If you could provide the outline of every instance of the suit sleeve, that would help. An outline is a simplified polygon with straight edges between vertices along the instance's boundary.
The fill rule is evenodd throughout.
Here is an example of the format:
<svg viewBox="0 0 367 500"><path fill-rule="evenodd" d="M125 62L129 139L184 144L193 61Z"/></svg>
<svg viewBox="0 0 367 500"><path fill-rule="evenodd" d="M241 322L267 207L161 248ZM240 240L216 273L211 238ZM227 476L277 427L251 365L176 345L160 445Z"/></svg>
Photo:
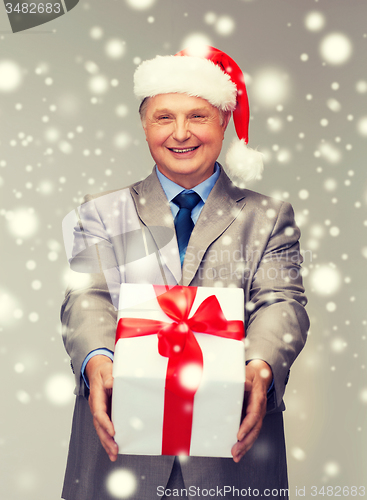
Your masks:
<svg viewBox="0 0 367 500"><path fill-rule="evenodd" d="M65 347L71 359L71 365L76 379L76 395L86 395L86 387L81 375L81 366L86 356L92 351L99 348L104 348L114 351L114 345L117 315L118 292L121 279L119 269L112 244L103 223L100 218L94 200L87 196L84 203L73 213L65 218L63 224L64 240L73 279L66 292L61 311L62 330ZM85 284L80 285L80 281Z"/></svg>
<svg viewBox="0 0 367 500"><path fill-rule="evenodd" d="M276 408L281 404L287 381L290 367L303 347L306 341L309 322L305 307L307 300L305 296L302 282L301 269L302 258L299 245L300 232L295 223L293 209L289 203L282 203L279 210L269 238L252 281L250 293L250 303L246 305L249 316L247 327L247 359L262 359L270 365L273 372L276 401Z"/></svg>

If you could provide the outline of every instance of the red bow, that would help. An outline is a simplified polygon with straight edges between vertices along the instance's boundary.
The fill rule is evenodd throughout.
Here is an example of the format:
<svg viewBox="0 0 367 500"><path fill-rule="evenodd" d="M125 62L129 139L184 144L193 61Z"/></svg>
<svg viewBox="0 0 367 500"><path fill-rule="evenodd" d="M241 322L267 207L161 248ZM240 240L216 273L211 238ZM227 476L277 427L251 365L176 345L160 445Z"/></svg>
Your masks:
<svg viewBox="0 0 367 500"><path fill-rule="evenodd" d="M165 392L162 450L163 455L189 455L191 434L194 396L199 386L203 368L203 359L202 352L193 331L241 341L244 335L243 321L227 321L223 313L217 298L213 295L209 296L202 302L194 315L189 319L190 312L197 293L197 288L176 286L169 290L162 286L154 286L160 308L175 322L169 323L154 320L133 318L121 318L118 323L116 335L116 342L121 338L126 338L157 334L159 354L169 358L167 369Z"/></svg>

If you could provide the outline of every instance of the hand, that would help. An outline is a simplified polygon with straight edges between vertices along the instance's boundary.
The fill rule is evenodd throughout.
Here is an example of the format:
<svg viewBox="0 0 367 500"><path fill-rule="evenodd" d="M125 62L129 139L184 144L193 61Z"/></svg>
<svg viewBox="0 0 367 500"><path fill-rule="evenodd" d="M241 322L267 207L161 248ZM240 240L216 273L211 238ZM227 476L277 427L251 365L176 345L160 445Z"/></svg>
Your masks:
<svg viewBox="0 0 367 500"><path fill-rule="evenodd" d="M110 411L113 381L112 370L113 363L107 356L101 355L96 355L89 360L86 366L85 372L89 380L90 389L89 404L92 415L95 428L102 445L107 453L112 462L116 461L118 452L118 447L113 438L115 434L114 426L110 418Z"/></svg>
<svg viewBox="0 0 367 500"><path fill-rule="evenodd" d="M266 413L267 397L267 392L272 380L272 372L270 366L265 362L261 360L252 360L246 367L245 396L246 413L238 432L237 436L238 442L233 446L231 451L235 462L239 462L244 455L252 446L259 435L263 419Z"/></svg>

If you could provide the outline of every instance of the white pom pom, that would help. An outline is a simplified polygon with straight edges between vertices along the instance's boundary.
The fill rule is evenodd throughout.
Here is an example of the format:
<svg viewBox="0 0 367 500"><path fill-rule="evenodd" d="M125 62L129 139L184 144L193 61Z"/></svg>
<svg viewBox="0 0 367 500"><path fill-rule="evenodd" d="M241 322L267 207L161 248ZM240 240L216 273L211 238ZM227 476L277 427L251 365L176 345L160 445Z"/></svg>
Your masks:
<svg viewBox="0 0 367 500"><path fill-rule="evenodd" d="M232 143L226 155L226 164L229 175L235 183L242 183L261 178L261 174L263 170L263 154L248 147L243 139L239 140L235 139Z"/></svg>

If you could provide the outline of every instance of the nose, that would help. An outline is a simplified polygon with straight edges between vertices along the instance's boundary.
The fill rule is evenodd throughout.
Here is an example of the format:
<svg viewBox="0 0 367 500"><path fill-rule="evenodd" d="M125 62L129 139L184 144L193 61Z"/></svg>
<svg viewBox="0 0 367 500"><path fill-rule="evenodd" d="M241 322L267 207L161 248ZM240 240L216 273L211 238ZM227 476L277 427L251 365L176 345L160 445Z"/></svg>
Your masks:
<svg viewBox="0 0 367 500"><path fill-rule="evenodd" d="M173 133L172 135L175 140L179 142L184 142L191 137L191 133L189 129L189 124L187 120L183 118L178 118L175 120Z"/></svg>

